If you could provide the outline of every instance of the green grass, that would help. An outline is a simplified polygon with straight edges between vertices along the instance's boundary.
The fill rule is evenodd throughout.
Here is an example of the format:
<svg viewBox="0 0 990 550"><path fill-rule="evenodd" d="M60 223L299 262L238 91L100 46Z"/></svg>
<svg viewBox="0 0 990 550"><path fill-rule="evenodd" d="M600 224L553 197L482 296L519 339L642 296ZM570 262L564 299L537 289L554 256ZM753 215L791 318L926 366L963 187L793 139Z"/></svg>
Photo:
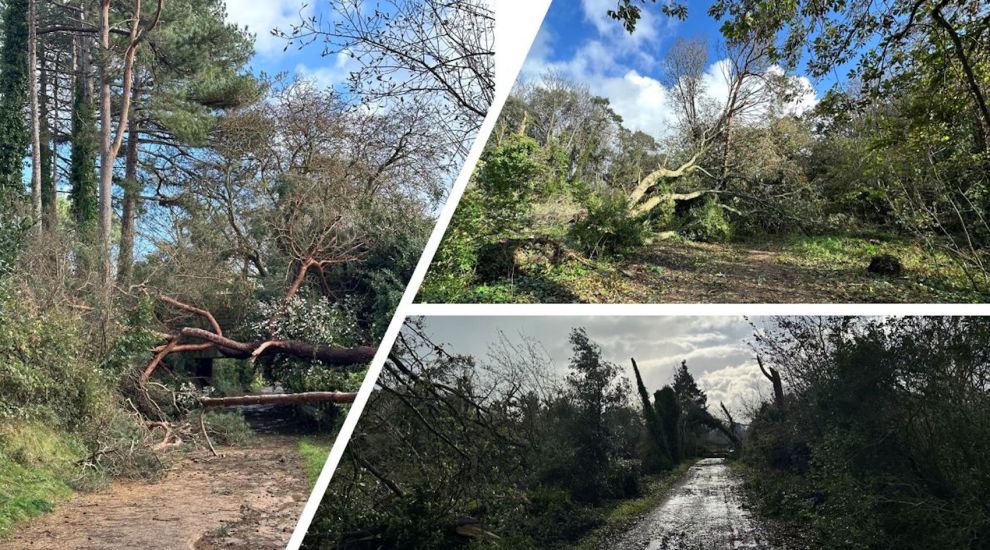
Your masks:
<svg viewBox="0 0 990 550"><path fill-rule="evenodd" d="M332 445L332 441L311 439L304 439L299 442L299 451L303 458L303 464L310 487L312 488L320 474L328 457L329 452Z"/></svg>
<svg viewBox="0 0 990 550"><path fill-rule="evenodd" d="M4 537L18 521L37 516L52 510L55 504L73 494L72 480L80 474L76 463L86 455L82 446L72 439L38 424L22 424L0 428L0 540Z"/></svg>
<svg viewBox="0 0 990 550"><path fill-rule="evenodd" d="M829 235L825 236L795 236L785 244L780 257L782 262L799 266L820 268L824 270L849 269L863 270L872 257L881 254L890 254L900 259L905 269L905 275L914 281L927 294L933 294L941 301L959 302L983 301L987 295L973 290L973 282L967 274L966 270L945 251L927 249L909 240L885 237L874 238Z"/></svg>
<svg viewBox="0 0 990 550"><path fill-rule="evenodd" d="M604 516L605 524L590 533L574 546L582 550L595 550L607 546L608 541L630 529L634 524L656 507L666 498L670 490L684 475L694 462L685 462L673 470L667 473L644 477L644 481L647 487L644 496L638 498L619 501Z"/></svg>

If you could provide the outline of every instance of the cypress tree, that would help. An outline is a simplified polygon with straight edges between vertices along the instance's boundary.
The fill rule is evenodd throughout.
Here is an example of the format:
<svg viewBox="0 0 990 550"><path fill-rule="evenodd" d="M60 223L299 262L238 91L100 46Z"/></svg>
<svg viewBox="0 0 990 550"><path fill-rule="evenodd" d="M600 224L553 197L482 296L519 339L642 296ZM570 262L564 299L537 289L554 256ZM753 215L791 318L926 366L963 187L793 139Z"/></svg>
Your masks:
<svg viewBox="0 0 990 550"><path fill-rule="evenodd" d="M669 386L665 386L654 394L654 405L664 433L672 462L676 464L682 459L680 447L680 409L675 391Z"/></svg>
<svg viewBox="0 0 990 550"><path fill-rule="evenodd" d="M673 465L666 435L661 421L654 406L651 402L649 394L643 382L636 362L632 358L632 363L636 379L638 391L642 402L644 419L650 439L651 456L647 459L648 468L655 471L669 470Z"/></svg>
<svg viewBox="0 0 990 550"><path fill-rule="evenodd" d="M71 186L70 197L71 212L81 232L88 232L95 229L98 216L98 205L96 171L97 138L95 128L95 111L87 93L85 80L87 74L80 74L75 78L71 133L71 156L69 178Z"/></svg>
<svg viewBox="0 0 990 550"><path fill-rule="evenodd" d="M28 27L27 22L28 0L8 0L3 15L3 43L0 49L0 141L3 145L0 149L0 193L7 196L19 196L24 193L22 172L25 154L30 138L25 119L25 110L28 100Z"/></svg>

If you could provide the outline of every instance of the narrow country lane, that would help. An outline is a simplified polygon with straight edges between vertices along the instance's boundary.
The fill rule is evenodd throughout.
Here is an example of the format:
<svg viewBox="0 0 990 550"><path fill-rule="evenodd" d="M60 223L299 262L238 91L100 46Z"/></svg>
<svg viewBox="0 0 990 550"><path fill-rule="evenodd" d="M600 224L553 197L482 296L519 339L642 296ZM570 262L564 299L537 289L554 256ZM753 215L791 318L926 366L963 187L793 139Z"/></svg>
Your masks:
<svg viewBox="0 0 990 550"><path fill-rule="evenodd" d="M766 549L771 548L762 529L743 506L741 483L721 458L707 458L699 461L691 467L685 477L664 501L610 547L622 549L674 550L701 549Z"/></svg>

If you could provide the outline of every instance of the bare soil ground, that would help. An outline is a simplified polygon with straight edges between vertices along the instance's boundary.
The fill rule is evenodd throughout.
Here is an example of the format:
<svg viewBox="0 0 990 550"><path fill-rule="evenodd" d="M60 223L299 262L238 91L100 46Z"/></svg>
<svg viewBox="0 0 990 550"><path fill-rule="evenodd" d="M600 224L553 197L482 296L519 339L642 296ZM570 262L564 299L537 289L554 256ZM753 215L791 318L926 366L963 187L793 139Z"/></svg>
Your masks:
<svg viewBox="0 0 990 550"><path fill-rule="evenodd" d="M799 303L847 302L862 289L876 285L878 278L866 272L865 267L858 273L851 270L830 273L821 269L810 269L782 262L779 247L773 245L761 246L714 244L686 242L654 244L623 270L631 276L628 301L645 300L668 303L776 303L780 302Z"/></svg>
<svg viewBox="0 0 990 550"><path fill-rule="evenodd" d="M78 495L57 506L53 512L27 522L0 542L0 549L178 549L280 549L285 547L310 492L297 450L298 437L260 434L246 447L220 447L216 458L207 450L194 450L177 462L161 480L152 482L116 482L104 491Z"/></svg>
<svg viewBox="0 0 990 550"><path fill-rule="evenodd" d="M826 265L787 255L778 243L741 243L715 244L681 241L660 241L615 264L616 268L596 270L589 280L577 282L569 290L574 301L590 303L856 303L937 302L946 300L915 281L917 274L908 272L900 276L881 276L867 272L868 258L861 265L845 263Z"/></svg>
<svg viewBox="0 0 990 550"><path fill-rule="evenodd" d="M693 465L683 479L662 503L619 539L610 543L610 548L659 550L730 549L768 549L772 547L763 528L743 506L741 483L721 458L705 458Z"/></svg>

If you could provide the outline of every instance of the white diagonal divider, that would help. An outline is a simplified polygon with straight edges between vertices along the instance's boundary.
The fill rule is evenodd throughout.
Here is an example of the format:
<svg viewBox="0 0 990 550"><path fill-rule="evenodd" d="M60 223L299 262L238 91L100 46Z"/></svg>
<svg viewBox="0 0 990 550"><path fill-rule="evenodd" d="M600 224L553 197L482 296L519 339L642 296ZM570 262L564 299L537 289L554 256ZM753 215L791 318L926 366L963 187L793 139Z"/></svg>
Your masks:
<svg viewBox="0 0 990 550"><path fill-rule="evenodd" d="M551 0L492 0L495 5L495 58L496 72L495 97L448 198L439 216L435 227L369 368L366 377L333 445L323 469L305 506L287 546L288 550L297 550L301 545L347 444L375 385L378 377L422 281L477 162L541 25Z"/></svg>

